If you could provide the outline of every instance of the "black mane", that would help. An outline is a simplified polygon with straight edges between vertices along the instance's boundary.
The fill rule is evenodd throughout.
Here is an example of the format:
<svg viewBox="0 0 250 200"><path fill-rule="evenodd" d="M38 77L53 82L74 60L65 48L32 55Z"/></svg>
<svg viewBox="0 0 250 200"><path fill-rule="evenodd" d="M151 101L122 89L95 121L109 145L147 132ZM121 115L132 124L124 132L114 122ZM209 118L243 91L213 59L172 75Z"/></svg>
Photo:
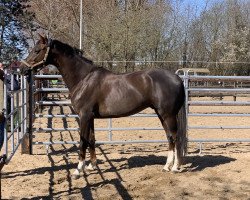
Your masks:
<svg viewBox="0 0 250 200"><path fill-rule="evenodd" d="M75 47L71 47L71 46L65 43L63 43L57 40L53 40L52 46L53 46L58 50L66 55L71 56L77 55L81 58L86 62L90 64L93 64L93 61L88 59L83 56L83 51Z"/></svg>

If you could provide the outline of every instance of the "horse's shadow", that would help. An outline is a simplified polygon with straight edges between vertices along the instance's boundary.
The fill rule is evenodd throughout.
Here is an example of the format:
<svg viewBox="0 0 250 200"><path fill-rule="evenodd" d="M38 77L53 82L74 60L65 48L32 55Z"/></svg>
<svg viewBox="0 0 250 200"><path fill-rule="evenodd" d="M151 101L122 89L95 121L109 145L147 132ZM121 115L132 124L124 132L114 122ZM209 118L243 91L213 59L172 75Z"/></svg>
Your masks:
<svg viewBox="0 0 250 200"><path fill-rule="evenodd" d="M69 170L76 167L76 163L72 164L67 162L65 165L55 166L53 159L49 156L52 166L50 167L43 167L25 171L19 172L11 172L4 175L4 178L9 178L17 175L26 176L39 174L43 174L46 172L50 172L50 190L48 196L52 198L56 195L59 196L66 193L69 195L78 193L76 192L80 190L83 198L88 197L91 199L93 198L91 187L97 187L102 185L111 184L116 187L117 190L121 197L125 199L132 199L127 189L123 184L123 180L122 176L121 171L127 169L140 168L148 166L159 165L164 165L166 161L166 156L147 155L149 156L133 156L127 159L123 158L115 159L109 158L105 152L101 152L104 154L105 158L104 160L97 160L100 165L103 163L108 162L111 168L105 170L98 167L97 171L90 173L84 173L84 179L88 186L81 188L74 188L72 183L71 176ZM229 163L235 161L236 159L225 156L219 155L196 155L194 156L187 156L186 161L186 165L189 165L185 171L201 171L207 168L212 168L221 165ZM61 170L67 170L67 180L69 183L69 188L67 191L55 192L53 188L55 176L55 172ZM93 184L88 180L88 174L99 174L103 178L100 182ZM116 174L116 178L111 180L104 178L103 174L107 173L113 172ZM40 199L45 196L39 196L41 197L29 198L25 199ZM117 163L119 162L124 163L118 166L114 163Z"/></svg>
<svg viewBox="0 0 250 200"><path fill-rule="evenodd" d="M201 171L207 168L212 168L221 165L226 164L232 162L236 160L237 159L221 155L199 155L195 156L187 156L185 161L186 165L190 165L186 168L186 170L191 171Z"/></svg>
<svg viewBox="0 0 250 200"><path fill-rule="evenodd" d="M207 168L212 168L221 165L229 163L236 160L236 159L221 155L196 155L194 156L187 156L185 159L185 163L184 167L185 167L184 171L201 171ZM128 159L128 168L138 168L153 165L165 165L166 161L166 157L164 156L160 156L150 155L148 156L134 156Z"/></svg>
<svg viewBox="0 0 250 200"><path fill-rule="evenodd" d="M94 172L92 173L118 172L125 169L141 168L146 166L159 165L165 166L166 160L167 157L163 156L147 155L149 156L133 156L129 158L110 159L106 157L106 160L98 160L98 164L102 164L106 162L110 163L110 168L105 170L100 168L98 172ZM211 168L232 162L236 160L235 158L231 158L226 156L218 155L197 155L195 156L187 156L184 164L188 166L186 172L188 169L192 169L188 171L201 171L207 168ZM55 166L53 160L50 159L52 164L52 167L45 167L37 168L29 170L12 172L7 172L3 173L3 178L12 178L16 176L27 176L32 175L43 174L46 172L51 172L63 170L67 170L68 171L77 167L77 163L69 163L59 166ZM117 163L126 161L127 160L127 164L122 164L116 168L113 163Z"/></svg>

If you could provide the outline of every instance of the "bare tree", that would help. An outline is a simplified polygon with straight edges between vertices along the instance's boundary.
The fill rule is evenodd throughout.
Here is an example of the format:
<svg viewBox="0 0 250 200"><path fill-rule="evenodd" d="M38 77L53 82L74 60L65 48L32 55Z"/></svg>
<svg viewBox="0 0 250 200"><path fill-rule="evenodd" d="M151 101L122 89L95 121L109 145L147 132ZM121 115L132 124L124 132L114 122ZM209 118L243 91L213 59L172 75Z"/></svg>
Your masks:
<svg viewBox="0 0 250 200"><path fill-rule="evenodd" d="M195 5L185 4L180 0L83 0L83 11L83 50L86 55L96 61L124 61L121 66L115 65L118 70L123 71L134 70L136 63L133 61L148 61L152 60L157 61L177 61L185 58L191 67L208 67L215 73L219 74L228 73L232 73L228 67L224 68L221 62L235 62L230 66L234 66L240 72L244 74L249 74L249 38L250 5L249 1L241 0L206 1L206 6L201 9ZM79 29L80 25L79 18L79 0L32 0L31 11L35 11L36 23L52 37L59 39L74 46L78 47L79 41ZM240 66L236 66L236 62L245 62L246 64ZM114 65L110 62L108 62L108 67L113 69ZM161 67L171 68L165 65ZM215 64L206 64L211 62ZM174 67L178 67L177 63Z"/></svg>

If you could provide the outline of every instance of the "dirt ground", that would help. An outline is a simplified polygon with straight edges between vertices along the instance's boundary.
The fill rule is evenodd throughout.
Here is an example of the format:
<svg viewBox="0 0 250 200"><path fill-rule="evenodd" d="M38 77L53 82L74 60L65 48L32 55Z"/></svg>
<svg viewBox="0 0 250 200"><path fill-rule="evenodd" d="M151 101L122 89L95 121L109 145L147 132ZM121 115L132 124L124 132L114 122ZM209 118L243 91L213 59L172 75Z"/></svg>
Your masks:
<svg viewBox="0 0 250 200"><path fill-rule="evenodd" d="M149 199L231 199L250 199L250 143L223 143L203 143L202 153L199 155L199 143L189 143L188 153L182 173L161 172L166 161L168 145L163 143L147 144L105 145L97 145L98 170L94 171L85 171L79 180L75 180L70 177L78 163L78 150L77 145L50 145L48 156L46 146L42 145L34 145L34 155L22 155L18 151L9 164L4 167L2 173L2 199L9 199L124 199L136 199L140 200ZM249 130L189 130L189 138L193 139L245 138L249 138ZM241 125L250 126L250 117L190 117L189 125ZM166 139L163 131L118 131L113 133L113 140L129 140L133 139L142 140L157 140ZM123 118L114 120L112 126L117 127L161 127L159 120L154 118ZM79 140L78 133L73 131L63 131L65 132L42 133L36 133L34 141L42 141ZM51 120L45 119L36 119L36 127L77 127L74 119L55 119ZM215 112L250 113L250 107L215 107L211 108L199 107L191 108L192 112L212 112L212 108ZM71 112L68 108L57 107L59 108L46 108L43 112L57 114ZM108 132L98 131L96 135L96 141L107 140ZM107 120L95 120L95 127L107 127ZM148 110L144 112L152 112Z"/></svg>

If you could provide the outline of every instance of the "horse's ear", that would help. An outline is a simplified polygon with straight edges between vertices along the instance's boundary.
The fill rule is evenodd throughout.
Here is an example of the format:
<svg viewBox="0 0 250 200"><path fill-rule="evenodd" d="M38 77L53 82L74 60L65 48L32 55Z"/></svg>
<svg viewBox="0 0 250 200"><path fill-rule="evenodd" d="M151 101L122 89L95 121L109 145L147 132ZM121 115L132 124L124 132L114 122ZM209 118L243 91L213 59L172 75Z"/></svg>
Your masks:
<svg viewBox="0 0 250 200"><path fill-rule="evenodd" d="M39 37L43 44L47 43L48 40L46 35L38 33Z"/></svg>

